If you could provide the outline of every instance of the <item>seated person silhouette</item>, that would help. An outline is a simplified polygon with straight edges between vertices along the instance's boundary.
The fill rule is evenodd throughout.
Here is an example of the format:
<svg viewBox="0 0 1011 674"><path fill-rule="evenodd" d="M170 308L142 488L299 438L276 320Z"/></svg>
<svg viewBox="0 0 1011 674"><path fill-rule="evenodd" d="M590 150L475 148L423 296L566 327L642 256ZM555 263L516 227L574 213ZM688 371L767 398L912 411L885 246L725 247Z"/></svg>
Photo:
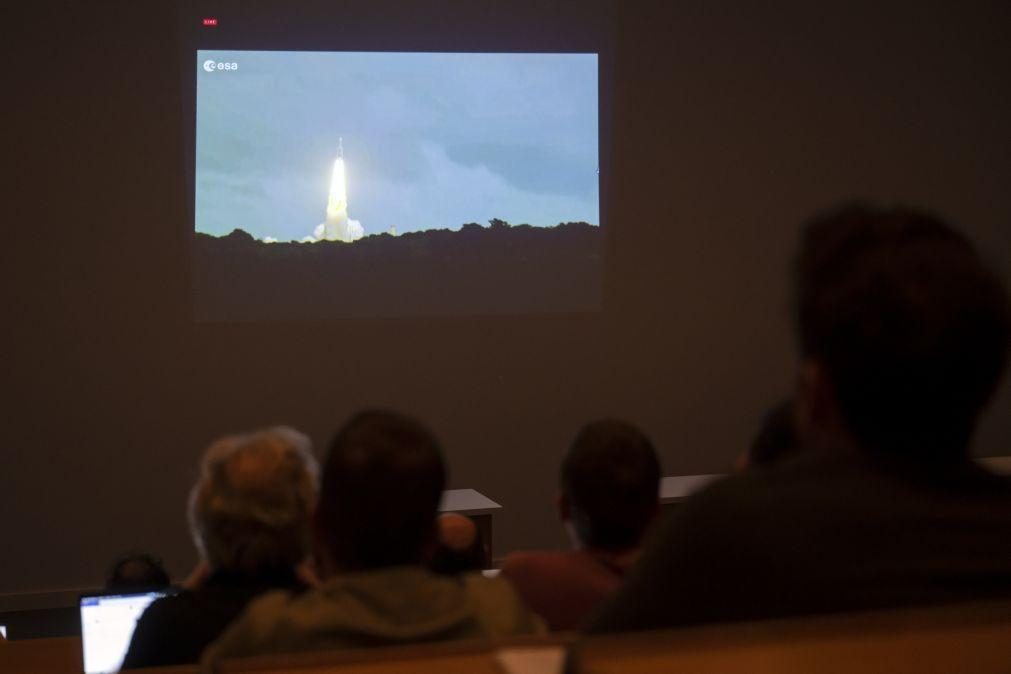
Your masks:
<svg viewBox="0 0 1011 674"><path fill-rule="evenodd" d="M981 412L993 396L1007 361L1009 340L1008 294L965 237L934 217L906 209L880 210L852 205L812 220L803 232L795 270L795 317L800 347L796 393L796 429L802 449L793 459L723 479L690 498L662 527L621 590L610 599L591 623L591 632L608 632L939 603L1009 595L1011 586L1011 484L970 460L970 443Z"/></svg>
<svg viewBox="0 0 1011 674"><path fill-rule="evenodd" d="M126 669L198 662L202 650L211 643L254 597L276 587L298 592L305 587L305 575L298 572L309 553L311 512L316 502L318 471L309 440L297 431L282 427L222 439L212 444L203 457L200 476L189 497L189 524L202 561L179 593L153 601L138 621L122 667Z"/></svg>
<svg viewBox="0 0 1011 674"><path fill-rule="evenodd" d="M559 482L558 511L576 550L563 552L547 551L513 553L506 558L501 574L512 581L527 604L546 621L552 630L573 630L583 622L602 599L617 589L628 569L637 558L644 533L658 512L660 465L650 441L632 425L618 421L601 421L587 425L579 434L562 462Z"/></svg>
<svg viewBox="0 0 1011 674"><path fill-rule="evenodd" d="M536 617L526 609L508 581L484 578L480 573L453 577L437 575L422 566L427 552L434 543L436 517L446 477L440 450L434 437L418 422L393 412L371 411L357 415L340 430L332 442L323 469L320 498L314 519L315 555L323 584L300 595L284 592L271 593L253 602L242 616L203 654L204 669L213 670L221 659L268 653L285 653L501 636L531 633L544 629Z"/></svg>

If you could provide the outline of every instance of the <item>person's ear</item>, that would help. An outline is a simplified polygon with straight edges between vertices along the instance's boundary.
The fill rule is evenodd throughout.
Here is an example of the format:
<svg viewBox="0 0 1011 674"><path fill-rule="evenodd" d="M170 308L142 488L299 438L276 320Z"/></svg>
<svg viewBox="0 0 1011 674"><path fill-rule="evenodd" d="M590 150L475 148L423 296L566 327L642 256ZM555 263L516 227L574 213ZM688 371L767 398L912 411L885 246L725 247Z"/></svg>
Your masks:
<svg viewBox="0 0 1011 674"><path fill-rule="evenodd" d="M798 371L794 411L796 432L799 438L807 444L811 444L826 435L834 435L841 431L839 413L833 384L823 364L815 358L806 358L800 364Z"/></svg>
<svg viewBox="0 0 1011 674"><path fill-rule="evenodd" d="M187 577L180 583L180 587L187 590L196 590L202 587L206 582L212 573L209 563L202 559L194 568Z"/></svg>
<svg viewBox="0 0 1011 674"><path fill-rule="evenodd" d="M305 559L295 566L295 577L306 586L312 588L319 587L322 583L318 569L318 565L312 555Z"/></svg>
<svg viewBox="0 0 1011 674"><path fill-rule="evenodd" d="M556 508L563 527L574 549L581 549L583 544L573 522L573 506L569 497L561 491L556 496Z"/></svg>
<svg viewBox="0 0 1011 674"><path fill-rule="evenodd" d="M795 383L794 405L795 427L799 437L804 438L808 437L815 426L815 422L819 384L818 383L820 366L812 359L808 358L801 361L798 366Z"/></svg>
<svg viewBox="0 0 1011 674"><path fill-rule="evenodd" d="M750 462L750 452L746 450L741 452L733 462L732 472L742 472L748 469Z"/></svg>

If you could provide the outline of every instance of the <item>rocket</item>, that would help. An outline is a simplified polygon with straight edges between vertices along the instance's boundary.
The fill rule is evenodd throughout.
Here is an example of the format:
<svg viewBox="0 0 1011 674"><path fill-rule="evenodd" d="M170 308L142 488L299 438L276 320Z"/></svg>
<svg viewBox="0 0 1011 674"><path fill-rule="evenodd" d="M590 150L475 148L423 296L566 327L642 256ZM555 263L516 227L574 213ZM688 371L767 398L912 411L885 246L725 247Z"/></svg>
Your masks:
<svg viewBox="0 0 1011 674"><path fill-rule="evenodd" d="M362 238L363 230L360 224L356 221L348 219L347 208L347 187L344 158L343 140L340 136L337 151L337 156L334 162L326 212L326 219L322 226L322 238L332 241L342 241L349 242Z"/></svg>
<svg viewBox="0 0 1011 674"><path fill-rule="evenodd" d="M341 240L345 241L349 240L347 228L347 200L346 177L343 154L343 140L341 136L338 147L337 156L334 162L324 225L324 238L333 241Z"/></svg>
<svg viewBox="0 0 1011 674"><path fill-rule="evenodd" d="M343 143L341 138L339 144L337 157L334 162L327 209L327 219L328 223L342 218L346 219L347 203L346 178L343 154Z"/></svg>

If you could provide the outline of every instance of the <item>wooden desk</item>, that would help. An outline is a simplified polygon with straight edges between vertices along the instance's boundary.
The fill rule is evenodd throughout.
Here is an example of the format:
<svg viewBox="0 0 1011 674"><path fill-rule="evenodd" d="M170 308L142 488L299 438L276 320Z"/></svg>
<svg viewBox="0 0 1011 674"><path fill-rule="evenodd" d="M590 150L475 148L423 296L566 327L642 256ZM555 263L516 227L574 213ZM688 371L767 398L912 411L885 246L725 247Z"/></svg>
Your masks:
<svg viewBox="0 0 1011 674"><path fill-rule="evenodd" d="M628 634L591 636L575 646L573 657L578 674L651 674L655 672L684 672L694 674L885 674L948 674L967 672L974 674L1009 674L1011 668L1011 602L834 615Z"/></svg>
<svg viewBox="0 0 1011 674"><path fill-rule="evenodd" d="M0 643L0 672L23 674L80 674L83 668L80 637L59 637L55 638L44 638Z"/></svg>
<svg viewBox="0 0 1011 674"><path fill-rule="evenodd" d="M567 632L547 635L530 635L491 640L482 639L436 642L419 644L258 656L224 661L219 665L222 674L242 673L275 674L475 674L503 674L503 669L497 662L497 655L504 649L564 649L576 636Z"/></svg>
<svg viewBox="0 0 1011 674"><path fill-rule="evenodd" d="M487 544L490 558L495 559L493 543L493 515L501 510L502 506L473 489L444 490L442 501L439 510L443 513L455 513L467 516L473 519Z"/></svg>
<svg viewBox="0 0 1011 674"><path fill-rule="evenodd" d="M708 626L686 629L584 637L573 649L574 670L583 674L652 674L656 672L684 672L694 674L941 674L968 672L975 674L1008 674L1011 670L1011 601L902 610L817 616L796 619ZM575 635L559 634L492 641L465 641L326 652L265 656L223 662L222 671L270 674L504 674L498 658L503 648L567 647ZM59 638L0 643L0 672L23 674L80 674L80 638ZM195 666L145 670L157 674L196 674Z"/></svg>

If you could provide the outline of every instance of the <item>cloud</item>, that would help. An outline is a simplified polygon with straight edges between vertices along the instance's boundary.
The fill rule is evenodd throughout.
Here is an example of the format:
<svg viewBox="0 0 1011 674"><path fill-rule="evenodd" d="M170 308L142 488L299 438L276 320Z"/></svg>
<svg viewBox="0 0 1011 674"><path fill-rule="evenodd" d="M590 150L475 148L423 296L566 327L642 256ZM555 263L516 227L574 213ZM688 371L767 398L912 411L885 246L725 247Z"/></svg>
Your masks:
<svg viewBox="0 0 1011 674"><path fill-rule="evenodd" d="M369 233L379 233L394 225L402 232L437 228L456 229L466 222L486 222L496 217L516 224L525 223L540 226L552 226L562 222L580 220L598 224L599 216L596 200L568 194L536 192L524 190L484 164L468 165L453 160L442 146L433 142L423 142L421 148L426 167L421 179L409 182L393 181L380 177L362 185L349 185L355 200L349 199L349 207L370 224Z"/></svg>

